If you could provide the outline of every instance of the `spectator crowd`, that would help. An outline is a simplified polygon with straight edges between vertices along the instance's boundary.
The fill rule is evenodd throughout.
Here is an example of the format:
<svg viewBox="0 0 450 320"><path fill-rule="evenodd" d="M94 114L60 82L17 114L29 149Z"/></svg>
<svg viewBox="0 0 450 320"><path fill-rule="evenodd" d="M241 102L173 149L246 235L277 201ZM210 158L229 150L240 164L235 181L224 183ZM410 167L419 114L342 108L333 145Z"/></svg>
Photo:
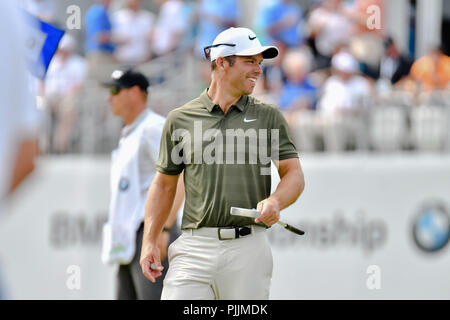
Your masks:
<svg viewBox="0 0 450 320"><path fill-rule="evenodd" d="M153 0L155 12L144 9L142 0L97 0L84 15L84 43L79 43L67 32L41 86L43 99L51 124L48 135L47 152L60 153L74 152L81 133L79 127L79 96L86 79L104 77L98 71L101 66L107 64L138 66L154 62L164 56L190 56L196 61L196 71L205 87L209 81L210 63L204 58L203 47L210 45L217 34L229 27L242 26L253 28L263 44L278 46L280 55L273 61L263 62L263 73L253 94L277 105L285 115L300 151L349 150L371 147L367 142L368 111L385 106L405 107L410 110L431 104L449 109L450 61L443 47L430 48L429 54L415 59L410 53L402 51L392 37L386 31L382 17L378 27L372 29L368 23L369 15L367 8L374 5L383 10L384 0L333 0L311 1L307 7L294 0L260 0L251 21L244 15L241 0ZM28 0L25 7L33 14L51 23L55 19L54 0ZM407 115L407 127L414 123ZM406 142L402 147L411 148ZM178 106L186 102L181 100Z"/></svg>

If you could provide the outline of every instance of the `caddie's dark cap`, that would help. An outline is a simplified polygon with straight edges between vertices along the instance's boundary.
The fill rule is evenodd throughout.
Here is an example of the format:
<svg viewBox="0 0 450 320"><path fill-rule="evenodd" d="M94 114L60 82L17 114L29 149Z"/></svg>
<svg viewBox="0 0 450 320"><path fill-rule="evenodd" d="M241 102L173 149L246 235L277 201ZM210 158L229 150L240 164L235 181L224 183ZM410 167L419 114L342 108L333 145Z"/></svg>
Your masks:
<svg viewBox="0 0 450 320"><path fill-rule="evenodd" d="M138 86L143 92L148 92L149 82L146 76L144 76L141 72L131 69L126 70L116 70L112 72L111 77L112 81L104 82L103 81L102 86L110 88L112 87L116 87L121 89L126 88L130 88L134 86Z"/></svg>

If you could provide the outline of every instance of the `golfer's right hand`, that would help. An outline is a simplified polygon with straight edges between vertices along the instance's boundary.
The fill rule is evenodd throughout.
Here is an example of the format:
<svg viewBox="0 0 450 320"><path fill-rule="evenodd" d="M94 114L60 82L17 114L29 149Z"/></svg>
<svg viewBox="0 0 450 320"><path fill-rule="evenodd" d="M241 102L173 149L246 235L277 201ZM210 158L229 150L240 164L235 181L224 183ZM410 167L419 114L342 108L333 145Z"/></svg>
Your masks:
<svg viewBox="0 0 450 320"><path fill-rule="evenodd" d="M160 251L157 245L147 244L143 244L141 254L140 263L144 276L152 282L154 283L157 277L161 276L162 272L164 268L161 264L160 255ZM151 267L154 266L154 268Z"/></svg>
<svg viewBox="0 0 450 320"><path fill-rule="evenodd" d="M160 258L163 262L167 257L168 249L170 238L170 233L168 232L162 231L158 239L158 246L160 254Z"/></svg>

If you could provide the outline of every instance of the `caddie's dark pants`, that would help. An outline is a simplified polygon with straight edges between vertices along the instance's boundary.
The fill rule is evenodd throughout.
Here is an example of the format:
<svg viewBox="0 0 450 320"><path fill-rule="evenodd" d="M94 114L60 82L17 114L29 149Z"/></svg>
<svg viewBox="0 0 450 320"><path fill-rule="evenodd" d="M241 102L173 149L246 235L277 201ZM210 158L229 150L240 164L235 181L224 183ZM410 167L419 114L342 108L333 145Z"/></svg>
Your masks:
<svg viewBox="0 0 450 320"><path fill-rule="evenodd" d="M168 269L168 259L166 258L162 263L164 269L161 276L157 278L155 283L153 283L144 276L139 262L141 250L144 224L142 223L137 231L136 240L136 251L132 261L126 265L120 265L117 275L116 294L116 298L119 300L160 300L164 278ZM170 232L170 244L181 234L177 225L175 225Z"/></svg>

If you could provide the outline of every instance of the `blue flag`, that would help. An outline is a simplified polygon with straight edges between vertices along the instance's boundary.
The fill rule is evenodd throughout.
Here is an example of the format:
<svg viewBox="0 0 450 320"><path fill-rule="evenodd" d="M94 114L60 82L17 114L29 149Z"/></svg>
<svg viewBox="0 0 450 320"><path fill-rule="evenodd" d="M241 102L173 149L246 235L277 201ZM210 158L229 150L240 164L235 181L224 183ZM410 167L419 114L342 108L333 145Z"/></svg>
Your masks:
<svg viewBox="0 0 450 320"><path fill-rule="evenodd" d="M42 80L44 79L50 63L54 55L58 48L59 43L65 32L66 31L60 29L33 16L25 12L28 32L26 34L26 46L27 60L31 73Z"/></svg>

